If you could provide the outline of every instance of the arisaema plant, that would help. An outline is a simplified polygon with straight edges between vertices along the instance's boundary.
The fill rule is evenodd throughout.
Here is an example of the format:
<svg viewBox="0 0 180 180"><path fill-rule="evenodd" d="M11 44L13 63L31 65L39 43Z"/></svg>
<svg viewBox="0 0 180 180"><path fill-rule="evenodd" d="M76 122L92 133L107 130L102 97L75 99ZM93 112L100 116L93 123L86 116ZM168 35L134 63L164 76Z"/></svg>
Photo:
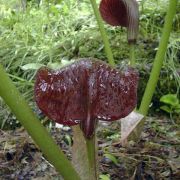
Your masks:
<svg viewBox="0 0 180 180"><path fill-rule="evenodd" d="M18 91L4 70L0 65L0 95L11 109L18 119L26 129L36 143L41 149L45 156L55 167L58 170L65 180L77 180L81 179L96 180L98 179L96 163L96 155L95 132L98 120L113 121L126 116L136 107L138 75L137 71L127 66L123 71L115 68L115 65L108 40L103 27L100 14L97 7L95 0L91 0L92 5L99 25L106 52L110 65L98 60L88 59L82 59L61 69L55 70L45 68L41 68L36 75L35 92L35 99L40 109L51 119L62 124L71 126L76 124L81 128L76 131L76 140L78 140L78 135L84 136L84 141L87 149L79 149L80 154L87 150L88 165L84 167L88 168L86 176L82 176L81 172L75 170L75 169L52 139L47 131L42 125ZM127 27L128 42L133 45L136 41L138 27L138 21L137 2L134 0L102 0L100 7L102 16L104 20L113 25L119 25ZM151 75L140 108L142 114L146 115L158 78L163 59L166 49L177 2L177 0L170 0L169 8L166 18L162 37ZM133 56L131 56L131 64L134 64ZM83 135L79 135L82 129ZM82 169L85 171L82 161ZM149 89L153 86L153 90Z"/></svg>
<svg viewBox="0 0 180 180"><path fill-rule="evenodd" d="M35 85L35 99L39 108L51 119L61 124L71 126L79 124L81 129L83 132L87 146L87 155L89 158L88 164L90 169L89 173L94 174L93 180L97 178L96 161L96 141L95 143L96 135L96 128L98 120L109 121L115 121L128 115L135 108L137 100L138 73L132 68L125 67L124 71L114 68L100 60L86 59L82 59L69 65L57 70L48 69L43 67L37 73ZM79 144L79 149L83 148ZM81 137L73 137L76 138L83 138ZM81 159L86 160L81 157Z"/></svg>

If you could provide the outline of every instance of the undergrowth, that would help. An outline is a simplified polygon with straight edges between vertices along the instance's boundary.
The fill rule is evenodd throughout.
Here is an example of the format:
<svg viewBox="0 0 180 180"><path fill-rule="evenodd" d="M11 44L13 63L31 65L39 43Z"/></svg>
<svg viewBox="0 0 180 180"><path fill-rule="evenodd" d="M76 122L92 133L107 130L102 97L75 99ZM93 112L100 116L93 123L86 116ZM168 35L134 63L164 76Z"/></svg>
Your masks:
<svg viewBox="0 0 180 180"><path fill-rule="evenodd" d="M33 80L37 69L31 68L24 70L22 66L32 63L47 65L49 63L60 62L65 59L68 60L84 57L92 57L104 60L106 59L101 38L92 10L91 6L88 0L82 2L70 0L64 1L59 1L49 4L45 3L37 5L36 1L30 1L25 9L15 1L7 1L1 0L0 9L0 62L5 66L7 71L18 87L26 99L32 104L33 95ZM137 64L140 74L140 79L138 95L140 101L146 85L161 35L161 31L163 26L165 13L169 1L159 0L148 1L140 0L140 32L137 49L136 50ZM180 80L180 40L179 36L180 32L180 8L176 8L178 9L173 25L173 29L160 78L152 103L151 114L160 109L160 97L166 94L179 94ZM115 59L117 64L127 64L129 50L126 41L126 33L124 28L115 28L105 25ZM16 121L0 99L0 126L3 127L10 123L6 123L10 118L10 122L16 122ZM18 124L14 123L15 127ZM178 6L180 7L180 2Z"/></svg>

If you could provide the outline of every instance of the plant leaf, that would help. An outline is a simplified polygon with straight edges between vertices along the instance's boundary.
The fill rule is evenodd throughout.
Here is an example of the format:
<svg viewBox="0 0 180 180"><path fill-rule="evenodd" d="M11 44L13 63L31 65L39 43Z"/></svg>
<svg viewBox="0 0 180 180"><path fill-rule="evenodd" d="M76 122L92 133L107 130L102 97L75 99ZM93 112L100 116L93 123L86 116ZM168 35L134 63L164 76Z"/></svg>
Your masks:
<svg viewBox="0 0 180 180"><path fill-rule="evenodd" d="M52 63L49 62L47 65L48 68L56 70L54 69L58 69L62 67L62 64L58 62Z"/></svg>
<svg viewBox="0 0 180 180"><path fill-rule="evenodd" d="M110 180L110 175L108 174L106 175L102 174L99 176L100 180Z"/></svg>
<svg viewBox="0 0 180 180"><path fill-rule="evenodd" d="M55 70L62 68L64 66L66 66L74 62L74 60L69 61L69 60L62 59L61 62L57 62L53 63L49 62L47 65L48 68Z"/></svg>
<svg viewBox="0 0 180 180"><path fill-rule="evenodd" d="M113 155L108 153L107 155L107 153L103 155L105 156L105 157L109 159L116 165L118 164L118 162L117 158Z"/></svg>
<svg viewBox="0 0 180 180"><path fill-rule="evenodd" d="M164 105L165 106L161 106L160 109L161 109L167 112L167 113L171 113L172 111L168 106Z"/></svg>
<svg viewBox="0 0 180 180"><path fill-rule="evenodd" d="M179 104L179 101L176 94L169 94L165 95L160 98L160 102L162 102L170 105L175 106Z"/></svg>
<svg viewBox="0 0 180 180"><path fill-rule="evenodd" d="M27 70L37 70L42 67L44 66L44 64L36 63L30 63L22 66L20 66L22 70L26 71Z"/></svg>

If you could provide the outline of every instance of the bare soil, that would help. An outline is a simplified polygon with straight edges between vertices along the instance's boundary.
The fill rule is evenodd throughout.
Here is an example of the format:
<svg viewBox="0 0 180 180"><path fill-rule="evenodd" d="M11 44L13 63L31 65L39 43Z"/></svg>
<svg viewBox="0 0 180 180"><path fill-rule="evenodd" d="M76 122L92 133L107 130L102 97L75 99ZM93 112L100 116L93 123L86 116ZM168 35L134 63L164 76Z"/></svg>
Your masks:
<svg viewBox="0 0 180 180"><path fill-rule="evenodd" d="M116 122L108 123L109 124L100 123L97 134L98 138L98 142L99 168L100 174L104 174L110 176L110 179L115 180L124 180L128 179L143 180L180 180L180 132L177 126L172 124L171 120L164 117L155 117L153 118L148 118L143 132L142 137L138 143L133 142L129 142L128 147L122 147L120 143L120 123ZM34 143L23 128L7 131L0 130L0 179L3 180L23 180L40 179L44 180L49 179L58 180L62 178L56 171L52 165L47 161L39 149ZM71 129L60 129L55 127L51 129L51 134L66 155L71 159L72 134ZM109 153L113 158L108 158L103 155ZM116 162L112 159L114 158L117 160Z"/></svg>

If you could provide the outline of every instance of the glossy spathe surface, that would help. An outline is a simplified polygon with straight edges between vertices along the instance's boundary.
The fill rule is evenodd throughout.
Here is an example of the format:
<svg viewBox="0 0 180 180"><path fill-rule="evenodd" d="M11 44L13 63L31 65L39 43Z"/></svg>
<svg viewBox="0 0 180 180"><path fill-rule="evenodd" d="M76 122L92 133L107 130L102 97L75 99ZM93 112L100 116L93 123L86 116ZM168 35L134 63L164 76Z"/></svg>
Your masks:
<svg viewBox="0 0 180 180"><path fill-rule="evenodd" d="M40 109L51 119L62 124L71 126L80 123L84 132L87 137L92 135L96 124L96 120L113 121L125 117L133 110L136 104L138 75L136 71L131 68L128 68L123 72L111 67L107 64L98 60L83 59L74 63L55 71L45 68L41 68L36 75L35 92L35 99Z"/></svg>
<svg viewBox="0 0 180 180"><path fill-rule="evenodd" d="M127 36L129 44L130 43L135 43L137 38L139 26L139 15L138 4L136 0L101 0L99 8L101 15L104 21L113 26L118 26L127 27L128 32L128 36Z"/></svg>
<svg viewBox="0 0 180 180"><path fill-rule="evenodd" d="M125 4L124 5L123 1L117 0L102 0L100 4L100 5L99 9L102 17L107 23L113 26L120 26L127 27L127 21L128 23L127 16L127 10Z"/></svg>

